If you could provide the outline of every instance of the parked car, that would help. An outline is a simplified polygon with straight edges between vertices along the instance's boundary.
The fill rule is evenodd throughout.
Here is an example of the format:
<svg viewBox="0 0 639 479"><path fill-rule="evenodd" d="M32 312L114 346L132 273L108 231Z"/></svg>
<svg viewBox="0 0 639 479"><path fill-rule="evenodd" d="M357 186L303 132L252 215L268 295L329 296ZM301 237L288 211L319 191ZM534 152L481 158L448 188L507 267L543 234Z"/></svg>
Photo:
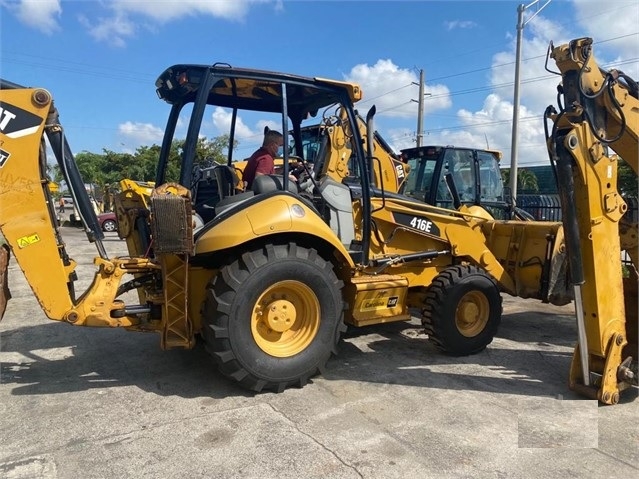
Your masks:
<svg viewBox="0 0 639 479"><path fill-rule="evenodd" d="M117 231L117 220L115 212L106 212L98 215L98 222L103 231L108 232L112 232Z"/></svg>

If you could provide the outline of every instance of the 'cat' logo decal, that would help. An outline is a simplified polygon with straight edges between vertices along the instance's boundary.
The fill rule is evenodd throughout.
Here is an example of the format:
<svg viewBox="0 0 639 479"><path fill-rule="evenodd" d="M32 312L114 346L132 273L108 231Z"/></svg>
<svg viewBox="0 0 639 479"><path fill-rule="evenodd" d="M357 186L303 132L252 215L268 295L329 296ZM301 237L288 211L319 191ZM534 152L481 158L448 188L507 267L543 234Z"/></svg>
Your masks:
<svg viewBox="0 0 639 479"><path fill-rule="evenodd" d="M2 149L0 149L0 167L1 167L5 164L8 159L10 155L10 153Z"/></svg>
<svg viewBox="0 0 639 479"><path fill-rule="evenodd" d="M0 101L0 132L8 137L13 139L18 138L35 133L42 122L42 118L30 112L6 103Z"/></svg>

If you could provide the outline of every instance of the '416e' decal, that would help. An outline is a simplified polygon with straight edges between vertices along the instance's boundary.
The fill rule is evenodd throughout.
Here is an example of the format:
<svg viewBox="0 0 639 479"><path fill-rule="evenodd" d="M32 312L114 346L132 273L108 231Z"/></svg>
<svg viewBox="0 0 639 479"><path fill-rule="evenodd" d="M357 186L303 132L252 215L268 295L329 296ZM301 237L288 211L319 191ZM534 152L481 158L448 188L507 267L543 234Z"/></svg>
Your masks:
<svg viewBox="0 0 639 479"><path fill-rule="evenodd" d="M402 213L398 213L394 212L393 215L397 223L409 228L431 235L439 237L440 233L438 226L431 220L427 217L423 216L409 215Z"/></svg>

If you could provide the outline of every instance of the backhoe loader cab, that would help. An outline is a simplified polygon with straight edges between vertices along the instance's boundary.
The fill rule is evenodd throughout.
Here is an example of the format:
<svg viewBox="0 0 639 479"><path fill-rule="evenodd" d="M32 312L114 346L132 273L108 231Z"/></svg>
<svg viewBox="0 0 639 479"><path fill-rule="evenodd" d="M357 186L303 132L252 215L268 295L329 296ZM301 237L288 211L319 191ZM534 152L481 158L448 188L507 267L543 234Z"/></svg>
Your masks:
<svg viewBox="0 0 639 479"><path fill-rule="evenodd" d="M321 171L324 165L328 164L330 174L334 176L337 181L341 181L351 176L355 178L360 177L359 165L356 156L352 155L345 161L344 155L349 151L339 146L345 143L346 137L342 129L342 123L325 119L321 122L303 126L300 130L296 141L294 130L289 131L289 141L288 145L289 165L301 160L306 165L298 185ZM401 159L376 130L373 134L373 147L375 162L373 170L374 179L373 185L392 193L400 192L410 172L410 166ZM357 122L363 142L367 134L365 120L357 114ZM247 160L233 162L232 165L241 179ZM284 161L282 157L275 157L275 170L277 174L282 174ZM333 158L327 157L327 151L331 155L336 155L340 158Z"/></svg>
<svg viewBox="0 0 639 479"><path fill-rule="evenodd" d="M457 208L461 205L480 205L496 219L506 219L510 217L508 213L508 203L504 190L499 164L502 156L501 152L494 150L485 150L447 146L424 146L401 150L401 159L409 165L411 173L400 192L429 204L444 208ZM458 200L454 199L457 194Z"/></svg>

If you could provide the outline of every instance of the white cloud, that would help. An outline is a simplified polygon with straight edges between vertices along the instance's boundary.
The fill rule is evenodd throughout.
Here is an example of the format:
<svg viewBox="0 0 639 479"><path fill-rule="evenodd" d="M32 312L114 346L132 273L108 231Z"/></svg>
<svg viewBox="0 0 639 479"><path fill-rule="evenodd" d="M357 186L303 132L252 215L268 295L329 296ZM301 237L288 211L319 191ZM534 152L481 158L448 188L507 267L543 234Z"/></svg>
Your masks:
<svg viewBox="0 0 639 479"><path fill-rule="evenodd" d="M467 29L476 27L478 25L474 21L464 20L456 20L450 21L443 22L447 30L460 29Z"/></svg>
<svg viewBox="0 0 639 479"><path fill-rule="evenodd" d="M78 17L78 21L86 28L88 32L95 40L109 44L116 47L122 47L126 46L126 39L134 35L136 31L136 26L126 15L118 14L112 17L98 20L96 23L91 22L88 18L82 15Z"/></svg>
<svg viewBox="0 0 639 479"><path fill-rule="evenodd" d="M140 28L151 29L153 24L163 24L189 16L210 16L231 21L243 21L251 6L262 3L273 3L276 10L284 9L282 0L244 0L222 1L182 0L178 2L170 1L115 0L107 4L109 15L93 20L81 16L80 21L94 39L118 46L124 46L127 39L133 37Z"/></svg>
<svg viewBox="0 0 639 479"><path fill-rule="evenodd" d="M625 72L635 79L639 78L639 66L636 61L639 51L639 35L636 31L639 17L639 3L635 1L617 0L613 2L594 2L590 0L573 0L577 20L582 30L581 36L591 36L595 42L594 49L595 58L599 62L617 63L614 67ZM634 60L631 64L625 63L630 60ZM597 43L602 40L606 42Z"/></svg>
<svg viewBox="0 0 639 479"><path fill-rule="evenodd" d="M561 23L552 21L540 14L526 24L522 42L522 61L520 65L520 101L518 133L518 161L520 165L533 164L544 164L548 161L543 130L543 113L547 106L556 103L557 85L561 82L561 78L546 71L545 58L550 42L557 46L579 37L591 35L595 41L594 53L599 65L605 68L605 62L634 59L634 65L618 67L635 78L637 45L636 20L639 16L639 5L635 2L622 2L604 3L585 0L574 0L577 21L570 23L563 19ZM515 57L516 40L512 37L508 50L493 55L491 78L492 92L486 99L481 110L474 112L461 109L458 113L463 130L452 129L437 133L441 142L460 144L462 140L470 146L485 147L487 138L491 148L504 150L504 165L510 166L515 67ZM548 68L552 71L557 71L554 60L548 59ZM597 43L597 39L608 40L614 37L619 40ZM607 59L611 51L616 56L615 60ZM609 25L615 25L614 31L610 29ZM476 125L483 122L484 126Z"/></svg>
<svg viewBox="0 0 639 479"><path fill-rule="evenodd" d="M26 25L49 35L59 30L58 18L61 16L62 10L59 0L21 0L17 2L2 1L0 4L7 7L18 19L18 20Z"/></svg>
<svg viewBox="0 0 639 479"><path fill-rule="evenodd" d="M230 20L241 20L246 14L251 3L256 3L249 0L219 1L186 0L176 1L153 2L137 0L116 0L111 2L111 8L116 12L138 14L155 20L163 23L171 21L182 17L202 14Z"/></svg>
<svg viewBox="0 0 639 479"><path fill-rule="evenodd" d="M556 101L556 88L561 78L545 70L545 56L551 39L556 45L566 42L570 32L566 27L545 18L540 14L526 24L522 41L522 60L520 64L520 90L517 157L519 165L546 164L548 160L543 129L543 114L547 106ZM476 111L461 109L456 112L458 126L442 129L432 129L424 139L424 144L450 144L480 148L489 148L501 150L504 154L502 162L503 166L510 166L511 155L516 47L516 37L508 36L510 41L507 50L496 53L493 57L490 78L491 91L485 99L481 108ZM551 59L548 66L552 69L553 64Z"/></svg>
<svg viewBox="0 0 639 479"><path fill-rule="evenodd" d="M520 64L520 104L525 103L537 115L541 115L548 104L555 101L556 96L556 86L560 81L560 77L552 74L545 70L545 57L551 40L557 45L565 42L566 29L554 22L548 20L541 16L537 16L531 22L526 25L521 47L522 53L522 60ZM492 61L491 82L493 93L510 100L511 104L514 98L514 87L516 55L516 40L513 38L508 50L495 54ZM556 70L553 63L550 59L548 66L551 70Z"/></svg>
<svg viewBox="0 0 639 479"><path fill-rule="evenodd" d="M552 21L540 14L526 24L522 44L522 61L520 65L520 95L518 137L518 162L520 166L544 164L548 162L544 133L543 114L547 106L556 103L557 87L562 78L545 70L545 57L551 40L556 46L582 36L593 35L595 54L600 65L617 61L635 60L617 67L637 79L637 45L636 20L639 16L639 3L624 1L605 3L588 0L573 0L576 11L575 18ZM510 167L514 92L516 38L510 34L508 48L493 55L490 77L491 90L478 110L461 109L456 112L456 125L446 128L433 126L440 115L432 114L438 110L446 116L445 109L451 106L449 91L445 85L426 86L426 91L433 93L433 98L427 98L425 106L426 135L422 144L444 144L499 149L504 153L502 164ZM345 79L360 82L364 92L364 104L377 104L379 114L414 120L417 113L416 104L410 101L417 98L417 86L405 86L418 81L416 71L399 69L389 60L380 60L373 66L357 65ZM385 138L395 150L415 146L415 130L406 126L391 125L382 131ZM445 105L437 103L440 90L444 92ZM449 21L448 28L461 28L461 24ZM549 70L557 71L552 58L548 63ZM598 44L598 39L607 41Z"/></svg>
<svg viewBox="0 0 639 479"><path fill-rule="evenodd" d="M266 120L259 120L257 123L257 134L260 135L260 142L262 138L261 136L264 132L264 128L267 127L272 130L280 131L281 133L282 127L281 123L278 123L274 121Z"/></svg>
<svg viewBox="0 0 639 479"><path fill-rule="evenodd" d="M402 149L415 147L415 143L416 137L414 129L403 127L399 127L395 128L389 128L384 130L383 135L384 140L389 144L393 151L398 152Z"/></svg>
<svg viewBox="0 0 639 479"><path fill-rule="evenodd" d="M212 115L213 124L220 134L227 134L230 130L232 119L232 113L221 107L216 107ZM246 125L239 116L236 118L235 131L235 139L240 140L255 137L260 134L254 132Z"/></svg>
<svg viewBox="0 0 639 479"><path fill-rule="evenodd" d="M95 40L119 47L125 46L127 40L133 37L141 29L152 30L156 24L163 24L189 16L209 16L230 21L243 21L252 6L259 4L272 4L275 11L283 11L283 0L242 0L224 1L186 0L176 1L160 0L156 1L138 0L114 0L109 2L90 2L91 7L101 9L103 13L91 18L88 14L78 14L78 21ZM46 34L51 34L61 29L58 21L62 14L61 0L0 0L0 5L5 7L15 15L19 21Z"/></svg>
<svg viewBox="0 0 639 479"><path fill-rule="evenodd" d="M133 150L139 146L144 145L161 144L164 132L162 128L156 126L149 123L139 123L128 121L118 126L118 132L122 143L128 150Z"/></svg>
<svg viewBox="0 0 639 479"><path fill-rule="evenodd" d="M467 142L466 146L497 149L505 153L504 158L506 167L510 164L511 154L513 105L511 101L503 100L498 95L492 94L487 97L481 110L474 112L461 109L458 113L460 122L465 128L465 135L461 137L460 132L443 132L442 136L447 139L447 143L459 144L461 139ZM531 110L520 104L518 131L518 164L539 164L547 161L547 152L545 144L542 117L540 113L535 110Z"/></svg>
<svg viewBox="0 0 639 479"><path fill-rule="evenodd" d="M390 60L379 59L372 67L367 64L359 64L352 68L350 72L344 76L346 81L358 83L363 91L363 100L356 105L368 109L374 104L377 108L378 115L401 118L407 118L416 117L417 111L417 103L412 100L417 100L419 92L419 76L417 72L411 69L401 69ZM435 111L452 106L447 86L426 83L425 92L432 95L432 99L429 99L429 111Z"/></svg>

